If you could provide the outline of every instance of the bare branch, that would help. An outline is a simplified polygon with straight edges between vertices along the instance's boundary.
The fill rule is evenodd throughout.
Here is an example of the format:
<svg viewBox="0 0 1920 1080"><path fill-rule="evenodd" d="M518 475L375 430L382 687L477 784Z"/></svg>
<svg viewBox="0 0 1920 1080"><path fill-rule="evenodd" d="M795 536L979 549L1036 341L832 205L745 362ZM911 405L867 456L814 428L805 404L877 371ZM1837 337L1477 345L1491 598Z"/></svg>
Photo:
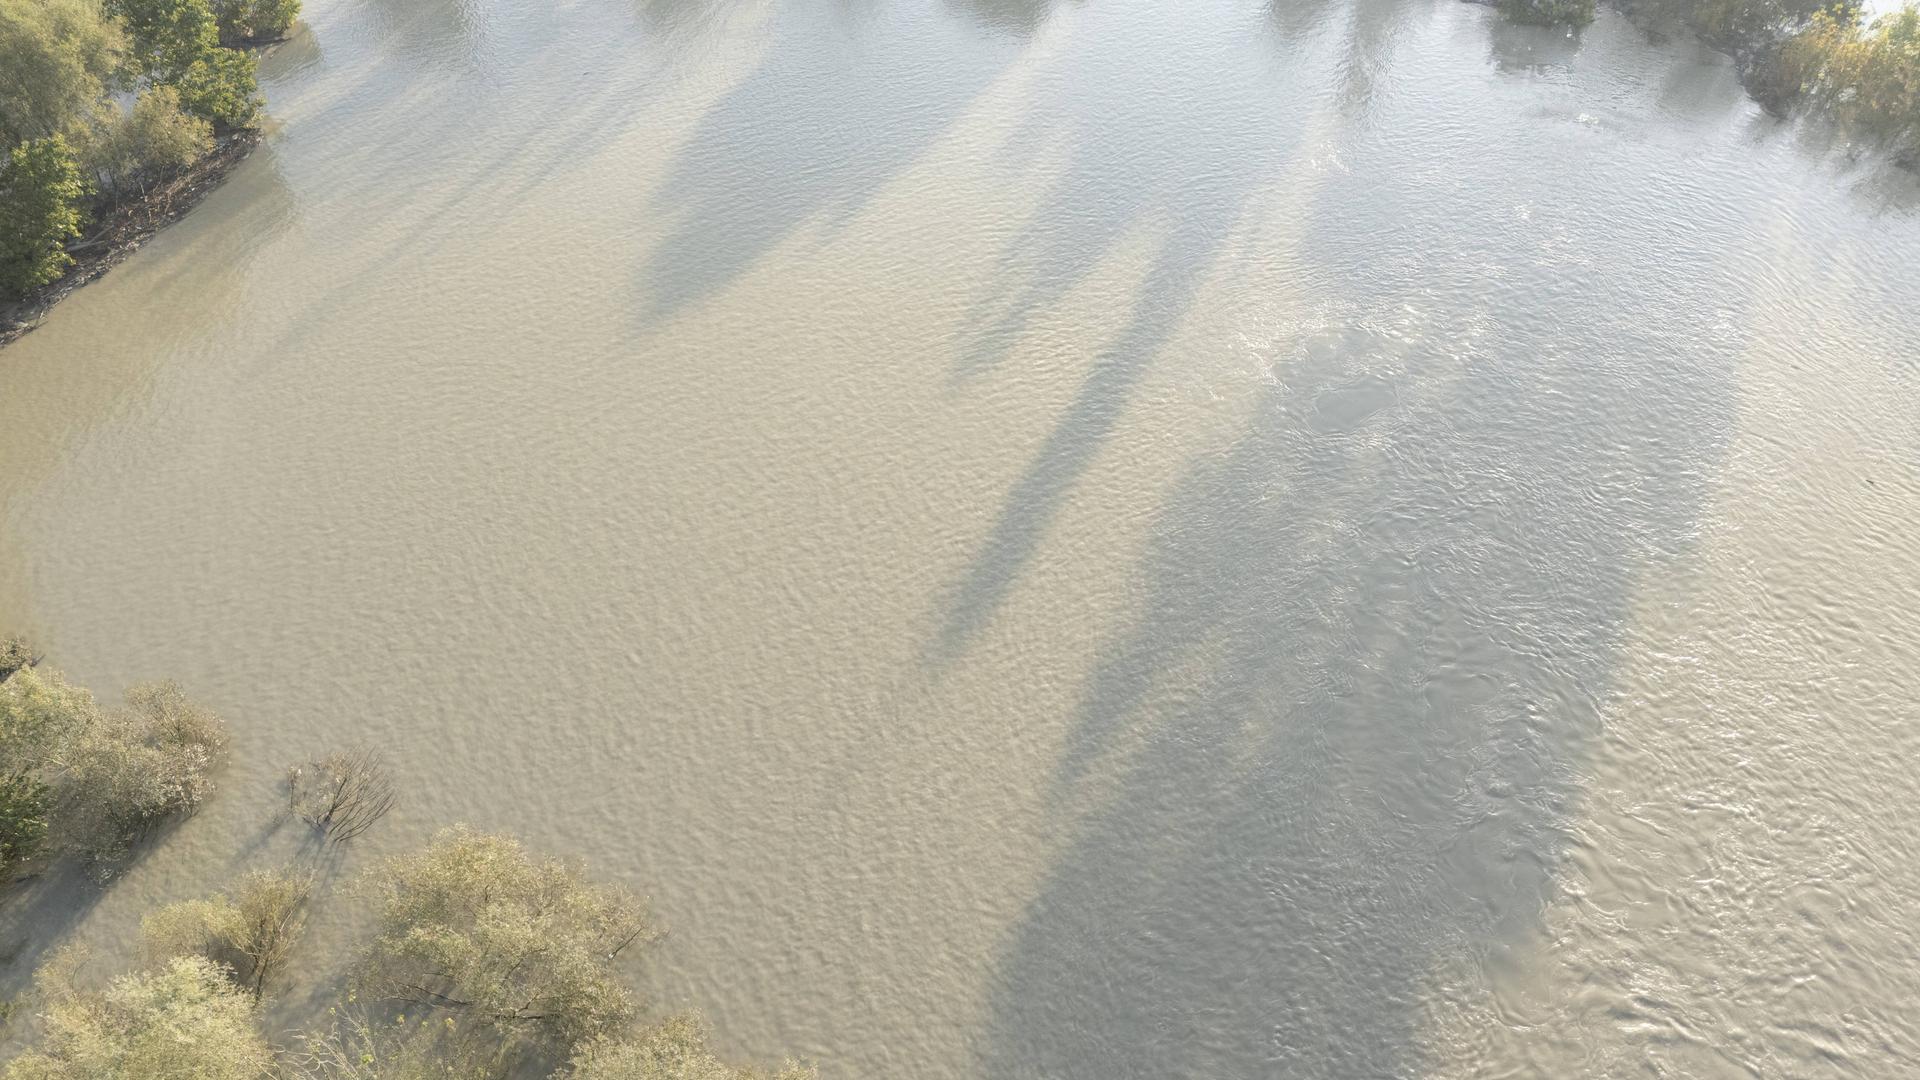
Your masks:
<svg viewBox="0 0 1920 1080"><path fill-rule="evenodd" d="M289 769L288 776L290 809L333 843L342 843L357 837L386 814L396 802L396 792L376 752L364 747L358 747Z"/></svg>

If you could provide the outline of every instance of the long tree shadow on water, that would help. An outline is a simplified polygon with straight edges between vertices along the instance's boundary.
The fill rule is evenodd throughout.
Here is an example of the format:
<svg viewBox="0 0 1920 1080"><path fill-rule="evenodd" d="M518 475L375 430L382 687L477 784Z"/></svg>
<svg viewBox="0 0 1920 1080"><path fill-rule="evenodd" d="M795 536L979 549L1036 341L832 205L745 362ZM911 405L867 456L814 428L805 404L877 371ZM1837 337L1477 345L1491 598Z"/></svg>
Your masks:
<svg viewBox="0 0 1920 1080"><path fill-rule="evenodd" d="M668 316L723 288L804 225L844 221L933 144L1019 54L1022 35L1003 32L981 42L965 21L915 5L845 4L837 17L823 16L818 5L787 3L774 13L766 54L754 71L707 110L651 202L651 212L675 223L638 272L644 316ZM1030 29L1041 24L1052 0L1001 0L991 6L994 28Z"/></svg>
<svg viewBox="0 0 1920 1080"><path fill-rule="evenodd" d="M1433 994L1482 994L1474 973L1489 947L1523 936L1544 907L1638 567L1685 548L1728 422L1728 388L1700 371L1677 371L1666 396L1621 399L1617 368L1562 362L1523 391L1514 375L1535 359L1519 348L1476 357L1430 386L1383 361L1395 342L1361 327L1315 340L1274 386L1236 447L1192 470L1164 511L1150 555L1145 617L1090 678L1059 772L1061 818L1077 803L1093 802L1004 956L984 1058L991 1077L1379 1077L1420 1075L1417 1022ZM1566 401L1612 402L1620 411L1582 420L1564 415Z"/></svg>
<svg viewBox="0 0 1920 1080"><path fill-rule="evenodd" d="M1123 327L1093 362L1092 370L1007 498L988 537L955 590L927 659L936 666L954 662L990 620L1038 549L1068 495L1108 441L1141 382L1181 325L1217 260L1233 246L1251 205L1310 141L1320 114L1352 108L1352 95L1372 91L1340 76L1355 65L1371 70L1383 62L1375 53L1392 47L1407 5L1401 0L1372 0L1347 13L1331 59L1309 49L1276 80L1268 35L1285 40L1331 30L1324 4L1273 4L1265 13L1266 36L1244 27L1224 37L1181 33L1192 20L1237 27L1227 12L1164 7L1091 44L1073 103L1033 122L1074 149L1071 160L1000 262L999 286L977 305L951 376L962 385L1008 362L1020 337L1091 276L1129 235L1144 226L1162 233Z"/></svg>

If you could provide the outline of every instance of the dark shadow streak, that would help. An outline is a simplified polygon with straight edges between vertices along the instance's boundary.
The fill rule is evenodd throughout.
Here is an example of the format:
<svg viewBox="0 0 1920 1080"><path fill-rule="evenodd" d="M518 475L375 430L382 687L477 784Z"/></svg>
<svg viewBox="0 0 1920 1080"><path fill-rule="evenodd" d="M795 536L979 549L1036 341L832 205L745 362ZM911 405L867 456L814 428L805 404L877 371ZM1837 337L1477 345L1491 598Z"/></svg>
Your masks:
<svg viewBox="0 0 1920 1080"><path fill-rule="evenodd" d="M641 317L647 321L671 315L722 289L803 225L823 218L833 227L848 221L889 180L917 160L1019 54L1019 35L996 34L987 42L965 39L952 21L879 8L846 26L802 4L778 11L767 58L705 114L652 201L651 212L677 221L640 269ZM1052 0L999 0L987 6L991 25L1018 30L1043 23ZM895 33L880 35L857 23L879 17L912 19Z"/></svg>

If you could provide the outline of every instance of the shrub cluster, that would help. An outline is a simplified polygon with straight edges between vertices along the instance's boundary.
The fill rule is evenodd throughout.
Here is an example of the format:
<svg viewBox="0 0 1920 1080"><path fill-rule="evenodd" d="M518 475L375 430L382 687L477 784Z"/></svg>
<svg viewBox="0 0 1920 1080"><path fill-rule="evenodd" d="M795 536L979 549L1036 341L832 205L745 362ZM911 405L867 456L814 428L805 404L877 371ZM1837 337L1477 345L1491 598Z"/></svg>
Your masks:
<svg viewBox="0 0 1920 1080"><path fill-rule="evenodd" d="M315 880L308 872L251 872L226 894L164 907L143 921L147 966L89 990L80 974L85 955L63 949L35 977L44 1033L38 1045L0 1070L0 1080L430 1080L497 1080L558 1064L550 1080L815 1080L814 1070L791 1063L774 1075L724 1062L711 1051L706 1026L689 1015L638 1028L634 995L614 969L623 951L653 936L639 900L623 889L592 882L578 866L535 856L512 838L457 827L440 832L424 850L384 861L367 874L356 892L377 904L377 931L353 961L351 998L333 1010L327 1027L294 1036L285 1050L276 1050L263 1035L258 1004L263 986L291 954Z"/></svg>
<svg viewBox="0 0 1920 1080"><path fill-rule="evenodd" d="M119 708L102 708L91 694L44 668L21 667L0 688L0 836L0 880L52 849L80 855L101 872L109 872L143 838L167 819L194 811L210 793L226 742L224 726L214 714L188 700L176 685L166 682L134 687Z"/></svg>
<svg viewBox="0 0 1920 1080"><path fill-rule="evenodd" d="M440 831L423 850L386 859L366 873L353 894L373 905L373 932L351 961L348 999L331 1010L328 1026L273 1044L262 1030L260 1000L292 959L320 878L311 868L252 869L219 894L166 905L143 918L144 965L101 986L88 985L85 952L62 948L36 973L39 1043L0 1067L0 1080L498 1080L537 1069L555 1080L816 1080L813 1070L790 1063L774 1076L719 1060L700 1021L686 1015L643 1029L635 994L616 968L622 955L656 937L641 900L625 889L592 881L580 865L535 855L514 839L458 826ZM120 709L102 709L89 693L39 666L25 642L0 643L0 881L51 847L108 867L158 822L204 803L225 742L223 726L169 682L136 687ZM310 855L373 825L394 805L395 791L376 753L358 749L325 756L290 772L290 808L316 829Z"/></svg>

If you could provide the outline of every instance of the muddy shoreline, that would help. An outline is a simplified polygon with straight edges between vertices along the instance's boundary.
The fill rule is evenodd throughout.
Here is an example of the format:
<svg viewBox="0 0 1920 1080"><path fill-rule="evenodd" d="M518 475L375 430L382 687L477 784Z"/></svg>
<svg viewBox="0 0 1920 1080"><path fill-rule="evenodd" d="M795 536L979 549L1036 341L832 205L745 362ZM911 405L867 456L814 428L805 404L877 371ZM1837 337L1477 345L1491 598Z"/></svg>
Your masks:
<svg viewBox="0 0 1920 1080"><path fill-rule="evenodd" d="M163 228L187 214L223 182L227 175L257 147L263 135L257 128L224 135L213 150L178 177L144 197L110 208L84 238L68 248L75 262L64 275L17 300L0 304L0 348L32 331L61 300L118 265Z"/></svg>

